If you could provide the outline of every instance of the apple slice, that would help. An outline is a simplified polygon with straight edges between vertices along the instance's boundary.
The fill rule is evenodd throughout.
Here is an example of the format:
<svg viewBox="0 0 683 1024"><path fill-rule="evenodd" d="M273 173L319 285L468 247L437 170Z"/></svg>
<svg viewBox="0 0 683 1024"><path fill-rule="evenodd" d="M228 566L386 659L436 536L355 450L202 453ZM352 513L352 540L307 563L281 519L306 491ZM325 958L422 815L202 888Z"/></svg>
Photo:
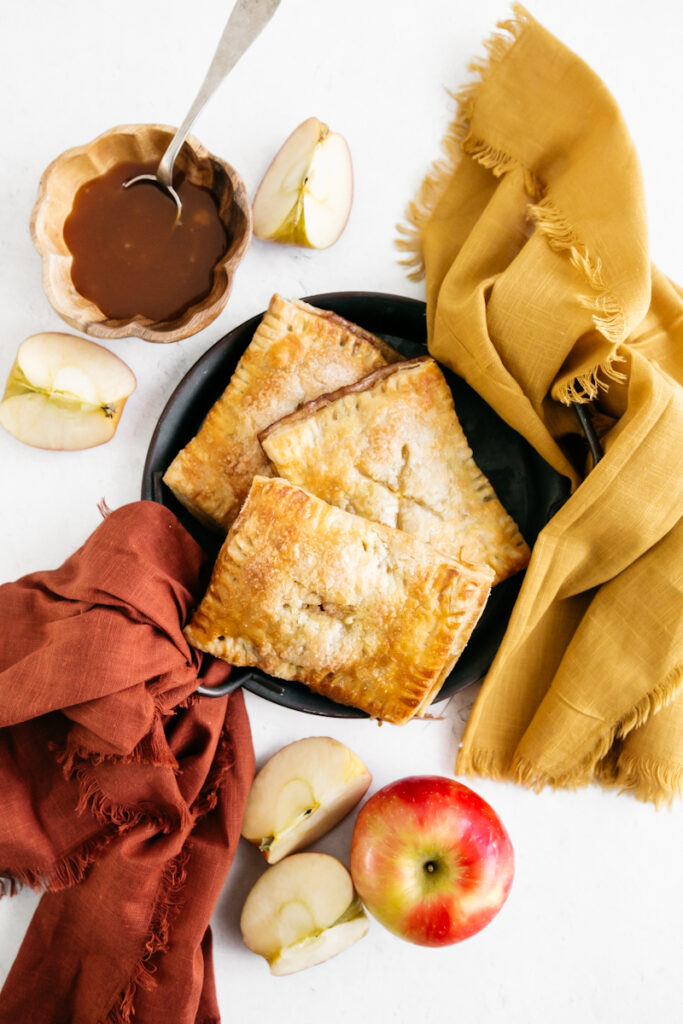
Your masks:
<svg viewBox="0 0 683 1024"><path fill-rule="evenodd" d="M253 205L254 235L263 239L320 249L329 247L339 238L347 222L353 198L353 169L348 145L341 135L330 131L328 126L314 116L299 125L288 138L274 158L259 187Z"/></svg>
<svg viewBox="0 0 683 1024"><path fill-rule="evenodd" d="M293 851L311 843L331 829L357 804L370 785L371 776L363 762L345 745L329 737L321 736L302 739L287 745L270 758L255 777L247 801L241 834L260 849L269 863L274 863Z"/></svg>
<svg viewBox="0 0 683 1024"><path fill-rule="evenodd" d="M342 863L330 855L318 853L295 854L268 868L255 884L248 895L242 911L240 925L244 941L248 948L266 959L273 975L287 975L320 963L339 953L365 935L369 925L368 918L354 890L350 875Z"/></svg>
<svg viewBox="0 0 683 1024"><path fill-rule="evenodd" d="M0 424L17 439L31 446L48 449L71 450L93 447L109 441L114 434L126 400L136 387L136 377L121 359L98 344L69 334L48 332L31 335L19 347L0 406Z"/></svg>

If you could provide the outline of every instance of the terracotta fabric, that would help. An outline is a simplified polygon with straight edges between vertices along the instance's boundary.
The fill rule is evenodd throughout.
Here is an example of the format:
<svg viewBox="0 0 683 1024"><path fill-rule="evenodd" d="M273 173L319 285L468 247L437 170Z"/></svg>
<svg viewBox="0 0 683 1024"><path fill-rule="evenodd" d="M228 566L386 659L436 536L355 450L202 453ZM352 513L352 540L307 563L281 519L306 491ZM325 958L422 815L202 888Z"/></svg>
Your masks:
<svg viewBox="0 0 683 1024"><path fill-rule="evenodd" d="M682 291L650 264L643 186L637 156L615 101L592 70L521 8L487 43L487 58L472 64L476 76L457 96L458 109L439 161L409 211L409 225L401 242L416 277L425 270L430 351L462 376L574 486L568 502L540 534L506 634L468 722L455 770L515 780L530 786L575 786L597 781L626 789L654 803L669 802L683 782L683 311ZM579 430L571 402L590 403L606 455L586 476L569 460L566 436Z"/></svg>
<svg viewBox="0 0 683 1024"><path fill-rule="evenodd" d="M0 587L0 794L0 871L7 894L23 883L45 890L0 996L0 1023L95 1024L106 1022L209 1024L219 1020L212 972L209 921L238 842L244 804L253 773L251 735L241 692L213 700L194 696L199 680L213 686L226 678L230 668L188 647L181 628L207 583L201 549L168 510L152 502L136 502L111 513L72 557L56 570L36 573Z"/></svg>

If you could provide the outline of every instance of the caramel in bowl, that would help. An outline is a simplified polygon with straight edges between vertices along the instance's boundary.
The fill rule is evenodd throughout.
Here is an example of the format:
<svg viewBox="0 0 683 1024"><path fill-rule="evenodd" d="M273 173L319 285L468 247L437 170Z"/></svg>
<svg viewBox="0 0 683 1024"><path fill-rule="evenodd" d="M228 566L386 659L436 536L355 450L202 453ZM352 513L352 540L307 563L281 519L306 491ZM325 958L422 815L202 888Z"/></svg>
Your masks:
<svg viewBox="0 0 683 1024"><path fill-rule="evenodd" d="M71 326L87 334L102 338L136 336L151 342L172 342L193 335L211 323L227 304L236 268L250 243L252 231L251 207L244 184L232 167L209 152L189 136L177 157L173 178L184 179L188 190L188 205L183 204L183 216L191 217L193 199L198 199L197 219L208 218L200 189L211 194L224 242L218 248L214 230L204 286L193 292L191 284L183 280L195 268L188 263L187 275L177 265L175 286L170 252L167 272L154 269L160 282L168 284L168 311L158 301L150 305L147 313L135 309L135 295L126 303L124 274L115 274L102 258L101 284L118 285L122 296L113 292L110 306L102 299L96 283L98 251L104 254L104 246L98 246L95 233L90 240L93 256L81 245L89 240L82 224L97 197L83 194L109 184L115 189L117 173L155 168L173 134L172 128L160 125L130 125L113 128L86 145L70 149L57 158L43 173L31 220L31 236L42 259L44 291L56 311ZM122 197L136 209L140 203L153 207L149 229L140 229L136 244L144 242L146 230L150 246L157 240L159 205L168 204L172 224L172 202L151 184L141 184L113 195L116 200ZM188 258L194 266L198 256L195 239L188 250ZM93 219L93 231L103 229L107 222ZM182 287L191 287L183 299ZM113 231L117 226L116 216L111 221ZM132 291L136 274L130 274Z"/></svg>

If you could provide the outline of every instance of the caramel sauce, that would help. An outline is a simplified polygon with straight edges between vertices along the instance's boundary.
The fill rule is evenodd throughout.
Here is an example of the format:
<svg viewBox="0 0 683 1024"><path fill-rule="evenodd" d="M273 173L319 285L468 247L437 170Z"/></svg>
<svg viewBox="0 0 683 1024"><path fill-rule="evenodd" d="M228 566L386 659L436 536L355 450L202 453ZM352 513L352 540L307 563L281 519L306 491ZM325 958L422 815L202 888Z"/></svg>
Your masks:
<svg viewBox="0 0 683 1024"><path fill-rule="evenodd" d="M183 204L180 220L176 223L176 205L170 196L152 183L142 183L125 189L122 183L139 174L155 172L157 163L129 162L116 164L104 174L83 184L76 194L71 212L64 225L64 240L73 257L71 273L74 286L81 295L95 303L109 319L128 319L140 314L156 322L174 320L189 307L207 296L212 288L214 268L227 249L229 239L210 190L188 182L180 171L174 175L174 186Z"/></svg>

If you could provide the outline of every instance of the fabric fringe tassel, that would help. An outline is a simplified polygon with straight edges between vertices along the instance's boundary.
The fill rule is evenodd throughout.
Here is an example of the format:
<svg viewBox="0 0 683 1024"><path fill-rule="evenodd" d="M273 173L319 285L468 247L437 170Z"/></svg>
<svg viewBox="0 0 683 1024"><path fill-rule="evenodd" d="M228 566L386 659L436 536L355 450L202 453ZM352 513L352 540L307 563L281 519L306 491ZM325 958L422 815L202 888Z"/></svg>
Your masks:
<svg viewBox="0 0 683 1024"><path fill-rule="evenodd" d="M110 1012L104 1024L131 1024L135 1015L135 998L139 988L150 989L154 984L155 965L152 961L155 955L166 952L169 947L171 927L182 902L182 894L187 874L187 864L191 851L187 842L181 853L165 867L144 951L125 990L121 995L119 1002ZM192 814L195 819L212 810L217 803L219 791L234 763L234 752L231 735L226 726L221 733L211 768L206 781L192 807ZM218 1024L217 1019L207 1017L206 1024Z"/></svg>
<svg viewBox="0 0 683 1024"><path fill-rule="evenodd" d="M235 762L234 751L231 735L226 725L221 732L212 764L206 780L192 807L192 812L197 818L213 810L217 803L219 791Z"/></svg>
<svg viewBox="0 0 683 1024"><path fill-rule="evenodd" d="M395 243L399 250L408 254L400 263L407 268L409 278L417 281L423 279L425 271L422 249L422 232L442 197L459 161L463 150L499 176L507 172L515 163L512 158L471 137L470 124L475 97L479 86L491 73L496 64L500 63L523 32L530 19L526 11L520 4L513 4L514 17L497 23L497 30L483 45L488 57L474 59L467 68L478 77L452 95L457 105L455 118L442 141L443 156L434 162L427 173L414 200L407 206L404 222L397 225L399 236ZM533 176L527 171L524 176L529 179L529 195L539 197Z"/></svg>
<svg viewBox="0 0 683 1024"><path fill-rule="evenodd" d="M537 203L529 206L528 211L537 229L546 239L551 249L568 257L570 263L582 276L590 288L598 294L592 297L582 296L579 300L581 305L590 311L595 329L609 342L616 346L624 340L625 328L625 318L622 310L614 298L606 292L602 277L600 260L595 260L575 234L564 217L546 195ZM600 389L606 390L608 386L601 376L613 381L623 381L627 377L614 367L614 362L623 361L623 356L613 353L599 365L568 382L563 383L554 389L554 397L566 404L591 401L597 397Z"/></svg>
<svg viewBox="0 0 683 1024"><path fill-rule="evenodd" d="M683 776L683 769L661 767L655 771L650 769L647 779L642 781L635 776L636 759L630 760L622 754L609 758L614 745L625 738L632 730L645 724L649 717L668 705L672 701L683 684L683 667L678 666L649 693L644 695L623 717L619 722L605 730L591 751L576 765L569 770L552 775L539 772L538 768L523 757L515 756L508 777L513 781L538 792L547 786L554 788L579 788L598 780L604 784L618 786L625 789L651 794L640 799L649 799L656 803L668 802L679 790ZM659 777L663 783L670 779L671 789L668 785L654 798L656 781Z"/></svg>
<svg viewBox="0 0 683 1024"><path fill-rule="evenodd" d="M588 758L584 759L579 767L562 776L550 776L539 772L537 766L518 755L514 756L509 776L510 780L538 793L547 787L554 789L568 789L575 790L586 786L594 781L592 770L594 768L593 755Z"/></svg>
<svg viewBox="0 0 683 1024"><path fill-rule="evenodd" d="M622 754L618 760L616 777L613 784L623 792L628 792L641 801L653 803L658 809L664 806L671 808L676 797L683 795L683 766L664 766L647 758L628 757Z"/></svg>
<svg viewBox="0 0 683 1024"><path fill-rule="evenodd" d="M408 278L415 281L421 280L426 276L422 251L422 232L442 196L448 182L455 170L459 159L460 145L455 123L442 141L444 157L435 161L425 177L414 200L410 202L405 213L405 222L395 225L399 235L395 242L396 248L408 254L404 259L399 260L400 265L406 267Z"/></svg>
<svg viewBox="0 0 683 1024"><path fill-rule="evenodd" d="M455 769L455 775L476 776L487 777L497 781L509 780L510 776L509 769L503 766L501 753L497 751L477 750L466 756L461 748L457 757Z"/></svg>
<svg viewBox="0 0 683 1024"><path fill-rule="evenodd" d="M165 865L157 894L148 933L143 950L127 986L120 996L117 1004L110 1011L106 1019L106 1024L131 1024L135 1014L134 1002L139 988L149 990L154 987L155 966L152 961L155 955L167 951L169 947L171 928L182 904L182 897L187 875L187 865L190 853L187 843L182 851Z"/></svg>
<svg viewBox="0 0 683 1024"><path fill-rule="evenodd" d="M103 793L93 774L93 769L104 763L125 763L136 762L171 767L168 763L152 760L143 740L130 755L93 754L85 748L77 746L60 749L53 742L49 746L66 779L76 778L78 786L78 800L75 807L76 813L90 812L103 827L100 833L47 868L0 869L0 897L13 896L25 886L37 891L57 891L71 887L82 881L91 865L113 838L134 828L142 822L152 822L161 833L168 834L178 828L188 828L194 817L184 809L172 816L157 816L138 808L115 803Z"/></svg>
<svg viewBox="0 0 683 1024"><path fill-rule="evenodd" d="M58 891L73 887L84 879L91 865L100 855L104 849L118 833L118 828L114 827L85 842L77 849L66 855L48 869L26 868L19 870L0 869L0 898L7 896L12 897L25 887L38 891Z"/></svg>
<svg viewBox="0 0 683 1024"><path fill-rule="evenodd" d="M76 807L76 813L82 813L87 810L102 824L106 826L113 825L119 833L129 831L142 822L153 822L162 834L168 834L176 829L189 827L192 819L188 811L179 807L176 814L167 816L155 815L136 807L116 803L104 794L93 774L93 768L98 762L82 758L73 751L67 750L57 754L57 759L61 764L65 777L77 779L79 790L79 797Z"/></svg>
<svg viewBox="0 0 683 1024"><path fill-rule="evenodd" d="M109 507L105 497L102 497L98 503L97 502L97 507L103 519L105 519L112 513L112 509Z"/></svg>
<svg viewBox="0 0 683 1024"><path fill-rule="evenodd" d="M92 751L81 743L73 742L70 736L62 749L56 742L48 742L48 749L53 752L56 759L66 777L70 778L74 773L75 768L82 764L96 765L107 764L140 764L149 765L154 768L170 768L177 774L179 764L168 750L167 745L156 740L156 728L152 727L140 740L129 754L103 754ZM195 706L200 699L199 694L193 691L170 710L165 707L162 697L154 697L156 726L165 718Z"/></svg>
<svg viewBox="0 0 683 1024"><path fill-rule="evenodd" d="M69 738L62 749L55 743L51 743L47 746L53 752L66 777L70 777L74 771L74 767L84 763L94 766L98 766L106 763L113 764L126 764L135 763L148 765L152 767L161 767L170 768L177 772L178 766L175 759L170 759L167 752L158 750L149 734L128 754L102 753L94 752L81 744L72 743ZM186 706L184 701L178 708Z"/></svg>
<svg viewBox="0 0 683 1024"><path fill-rule="evenodd" d="M625 714L619 722L604 731L593 748L579 763L567 771L551 775L539 772L538 767L524 757L516 755L509 766L504 766L500 751L476 750L465 757L462 750L458 755L455 774L487 777L499 781L512 781L538 792L546 787L570 789L579 789L596 781L632 794L640 800L653 803L657 806L671 805L676 796L683 793L683 766L668 766L659 764L646 758L630 757L619 749L621 741L634 729L644 725L650 717L671 703L683 685L683 666L677 666L667 677Z"/></svg>
<svg viewBox="0 0 683 1024"><path fill-rule="evenodd" d="M634 729L644 724L651 716L671 703L683 685L683 665L677 665L651 692L643 697L619 723L616 734L617 738L623 739Z"/></svg>
<svg viewBox="0 0 683 1024"><path fill-rule="evenodd" d="M472 135L471 126L477 94L480 86L506 56L529 23L529 15L521 5L514 4L514 18L497 23L498 31L483 43L487 56L472 61L468 67L477 77L452 95L456 104L456 116L442 142L444 156L432 165L405 214L405 223L396 225L399 236L395 243L399 250L408 254L400 263L407 268L407 276L415 282L424 278L425 270L422 246L422 235L464 153L500 177L515 169L523 173L525 190L531 200L529 215L554 251L565 253L596 295L578 300L590 311L595 329L615 346L624 340L625 320L623 312L616 300L605 291L599 260L595 260L575 235L562 215L547 197L545 184L528 168L507 153ZM572 381L558 386L553 396L565 404L590 401L608 386L601 377L617 381L626 379L613 363L624 358L613 353L599 365Z"/></svg>

